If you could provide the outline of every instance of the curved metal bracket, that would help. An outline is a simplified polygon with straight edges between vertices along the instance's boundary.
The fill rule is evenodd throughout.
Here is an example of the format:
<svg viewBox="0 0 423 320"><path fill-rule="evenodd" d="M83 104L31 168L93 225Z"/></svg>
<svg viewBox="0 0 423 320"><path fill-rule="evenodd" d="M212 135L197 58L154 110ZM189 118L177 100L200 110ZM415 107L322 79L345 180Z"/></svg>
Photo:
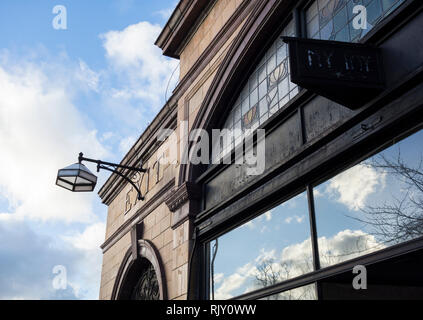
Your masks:
<svg viewBox="0 0 423 320"><path fill-rule="evenodd" d="M117 171L117 168L120 168L138 172L144 173L148 170L142 168L142 163L139 168L135 167L133 167L117 164L112 163L83 157L82 151L79 155L78 159L79 163L82 163L82 161L92 162L97 164L97 172L99 172L101 168L102 169L109 171L118 175L124 179L128 182L134 187L138 194L138 200L144 200L144 197L142 195L140 190L133 181L123 174L121 172ZM106 166L111 166L115 168L116 169L112 169Z"/></svg>
<svg viewBox="0 0 423 320"><path fill-rule="evenodd" d="M142 195L140 190L133 181L123 174L116 170L114 170L105 166L98 164L97 167L97 171L99 171L101 169L107 170L120 176L128 182L134 187L138 194L138 200L144 201L144 197Z"/></svg>

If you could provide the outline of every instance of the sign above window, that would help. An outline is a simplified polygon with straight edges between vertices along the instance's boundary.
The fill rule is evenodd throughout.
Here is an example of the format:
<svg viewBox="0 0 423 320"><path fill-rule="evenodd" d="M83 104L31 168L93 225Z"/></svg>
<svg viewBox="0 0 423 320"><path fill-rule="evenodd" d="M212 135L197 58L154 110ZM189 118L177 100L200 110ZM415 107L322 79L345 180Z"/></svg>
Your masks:
<svg viewBox="0 0 423 320"><path fill-rule="evenodd" d="M362 44L288 37L283 37L283 39L289 46L291 77L292 82L343 105L353 109L359 108L372 99L382 91L384 87L384 76L382 58L380 49Z"/></svg>

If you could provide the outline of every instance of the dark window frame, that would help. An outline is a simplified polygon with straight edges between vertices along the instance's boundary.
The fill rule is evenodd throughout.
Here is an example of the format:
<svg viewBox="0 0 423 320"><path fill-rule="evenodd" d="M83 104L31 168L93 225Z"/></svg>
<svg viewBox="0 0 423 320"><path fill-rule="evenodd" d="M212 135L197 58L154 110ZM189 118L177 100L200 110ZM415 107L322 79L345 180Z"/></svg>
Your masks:
<svg viewBox="0 0 423 320"><path fill-rule="evenodd" d="M314 271L295 278L289 279L274 285L231 298L240 300L259 299L315 283L317 292L317 299L321 299L321 293L319 281L332 277L343 272L350 272L356 264L373 264L401 254L423 248L423 237L405 242L330 266L321 269L318 250L315 205L313 197L313 189L321 183L354 166L391 145L398 138L402 139L407 135L411 135L418 131L414 128L406 128L394 138L388 138L383 141L371 151L344 164L343 168L327 174L322 174L317 178L276 202L253 212L248 212L248 217L236 224L232 224L223 228L215 228L208 236L198 238L201 255L201 286L200 299L210 299L210 241L261 215L269 209L287 201L306 190L309 211L310 232L312 244L313 263ZM360 39L360 43L377 43L396 31L400 26L392 28L393 23L401 18L403 12L416 1L407 0ZM273 117L268 119L259 129L273 127L280 122L280 118L288 112L293 113L297 112L300 132L304 132L303 117L304 100L312 99L315 95L299 88L300 92L293 100L287 103L286 107ZM285 27L293 19L298 37L307 37L305 11L315 0L301 0L283 23ZM196 180L204 186L206 181L210 180L217 174L225 169L229 165L213 165ZM276 40L277 36L283 28L283 26L267 44L259 54L264 54L269 46ZM239 92L246 81L242 81Z"/></svg>
<svg viewBox="0 0 423 320"><path fill-rule="evenodd" d="M279 205L285 203L299 194L305 191L307 196L311 243L312 243L313 271L297 277L283 281L274 285L249 292L239 296L234 297L231 299L240 300L261 299L273 295L312 284L316 284L316 295L317 299L322 299L319 281L327 279L343 272L351 271L354 266L360 264L373 264L387 259L387 258L423 247L423 236L415 239L404 242L370 253L332 265L325 267L321 267L320 263L317 234L315 203L313 193L314 188L353 167L363 161L381 152L391 146L395 145L408 137L423 129L423 121L419 127L405 130L394 138L389 139L369 153L355 159L344 168L336 171L328 175L324 175L306 185L302 191L296 193L278 204ZM210 241L230 232L240 226L235 226L221 231L217 237L215 236L203 243L210 254ZM249 219L249 221L265 213L269 208L266 208L259 211L260 213ZM207 268L210 268L210 256L208 253L207 264ZM209 269L207 269L207 274L209 274ZM209 282L211 277L207 277ZM278 206L272 205L271 208ZM207 299L211 298L207 295Z"/></svg>

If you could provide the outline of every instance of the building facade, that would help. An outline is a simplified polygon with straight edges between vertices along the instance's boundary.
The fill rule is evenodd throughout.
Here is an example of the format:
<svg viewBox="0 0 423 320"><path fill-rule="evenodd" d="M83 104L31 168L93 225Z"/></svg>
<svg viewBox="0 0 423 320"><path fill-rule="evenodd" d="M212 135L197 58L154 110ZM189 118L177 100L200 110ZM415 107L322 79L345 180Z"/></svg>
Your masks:
<svg viewBox="0 0 423 320"><path fill-rule="evenodd" d="M338 299L423 298L423 232L423 38L423 3L418 0L209 0L181 0L156 42L165 55L180 60L180 80L170 99L120 163L129 166L143 165L147 172L131 177L145 199L138 201L136 189L114 173L98 192L108 209L106 239L104 243L100 299Z"/></svg>

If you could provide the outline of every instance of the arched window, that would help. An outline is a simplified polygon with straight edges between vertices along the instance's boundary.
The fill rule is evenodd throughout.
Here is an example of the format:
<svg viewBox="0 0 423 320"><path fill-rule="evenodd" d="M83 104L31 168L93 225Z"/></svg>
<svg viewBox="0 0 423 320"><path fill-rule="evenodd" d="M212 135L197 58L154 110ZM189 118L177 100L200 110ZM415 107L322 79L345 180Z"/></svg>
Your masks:
<svg viewBox="0 0 423 320"><path fill-rule="evenodd" d="M230 136L228 140L217 143L213 146L213 155L212 162L216 163L242 141L247 130L255 130L279 110L298 93L298 86L290 81L290 77L288 49L287 45L281 39L282 36L294 36L295 32L294 23L291 21L284 29L280 35L267 51L253 72L239 95L228 116L222 128L227 129Z"/></svg>
<svg viewBox="0 0 423 320"><path fill-rule="evenodd" d="M167 298L164 273L159 257L158 253L152 244L146 240L138 240L138 253L134 256L133 248L129 248L124 258L117 274L111 298L113 300L163 300Z"/></svg>

